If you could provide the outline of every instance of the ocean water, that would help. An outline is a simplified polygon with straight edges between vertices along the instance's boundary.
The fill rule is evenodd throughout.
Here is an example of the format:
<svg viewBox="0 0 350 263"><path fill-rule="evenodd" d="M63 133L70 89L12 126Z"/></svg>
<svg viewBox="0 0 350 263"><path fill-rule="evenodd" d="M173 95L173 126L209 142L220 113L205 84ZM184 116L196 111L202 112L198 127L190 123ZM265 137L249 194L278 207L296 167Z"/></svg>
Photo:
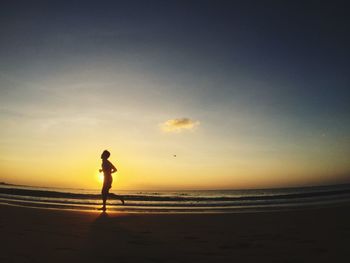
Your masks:
<svg viewBox="0 0 350 263"><path fill-rule="evenodd" d="M226 213L250 211L261 211L272 210L295 209L307 207L315 207L331 205L338 205L350 201L350 184L337 185L294 188L268 189L234 190L209 190L179 191L118 191L112 190L109 198L107 207L108 211L157 213ZM101 196L99 190L76 189L62 188L47 188L24 186L4 185L0 185L0 204L61 209L88 210L95 210L101 206ZM125 199L125 205L121 205L120 196Z"/></svg>

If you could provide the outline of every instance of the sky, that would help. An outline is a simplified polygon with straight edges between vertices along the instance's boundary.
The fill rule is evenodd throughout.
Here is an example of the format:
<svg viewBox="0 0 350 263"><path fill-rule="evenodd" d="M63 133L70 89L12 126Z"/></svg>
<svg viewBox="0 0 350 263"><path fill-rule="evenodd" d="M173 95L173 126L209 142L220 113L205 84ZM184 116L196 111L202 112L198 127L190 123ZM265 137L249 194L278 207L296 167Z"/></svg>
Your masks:
<svg viewBox="0 0 350 263"><path fill-rule="evenodd" d="M0 182L56 187L101 188L101 177L98 173L101 163L100 155L105 148L111 152L110 161L119 169L114 178L114 189L166 190L181 189L229 189L286 187L343 183L350 182L350 29L347 1L247 1L2 1L0 14Z"/></svg>

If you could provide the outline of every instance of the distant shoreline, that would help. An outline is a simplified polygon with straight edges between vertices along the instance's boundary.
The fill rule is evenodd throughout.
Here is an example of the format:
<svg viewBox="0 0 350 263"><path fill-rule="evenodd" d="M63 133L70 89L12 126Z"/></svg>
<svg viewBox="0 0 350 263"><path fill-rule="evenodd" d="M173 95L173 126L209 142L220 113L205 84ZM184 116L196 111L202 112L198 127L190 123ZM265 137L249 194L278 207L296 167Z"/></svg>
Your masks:
<svg viewBox="0 0 350 263"><path fill-rule="evenodd" d="M218 212L227 213L250 210L277 210L294 209L310 207L332 206L350 201L350 184L343 184L343 185L312 187L251 190L243 190L177 191L121 191L111 192L109 196L108 207L109 211L150 213L154 212L171 213L185 212L186 213L214 213ZM48 188L38 187L18 186L3 184L0 188L0 202L12 205L62 209L93 210L101 205L101 197L100 190L69 189L67 188ZM121 197L125 200L126 204L121 206Z"/></svg>

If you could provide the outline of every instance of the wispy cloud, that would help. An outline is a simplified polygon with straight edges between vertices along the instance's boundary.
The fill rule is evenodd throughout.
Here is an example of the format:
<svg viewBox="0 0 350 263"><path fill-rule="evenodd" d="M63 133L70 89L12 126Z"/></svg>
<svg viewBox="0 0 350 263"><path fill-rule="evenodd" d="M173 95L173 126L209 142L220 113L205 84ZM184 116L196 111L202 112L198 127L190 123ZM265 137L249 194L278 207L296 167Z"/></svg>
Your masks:
<svg viewBox="0 0 350 263"><path fill-rule="evenodd" d="M198 121L192 120L188 118L177 118L175 119L170 119L166 121L160 125L161 129L165 132L179 132L193 130L201 123Z"/></svg>

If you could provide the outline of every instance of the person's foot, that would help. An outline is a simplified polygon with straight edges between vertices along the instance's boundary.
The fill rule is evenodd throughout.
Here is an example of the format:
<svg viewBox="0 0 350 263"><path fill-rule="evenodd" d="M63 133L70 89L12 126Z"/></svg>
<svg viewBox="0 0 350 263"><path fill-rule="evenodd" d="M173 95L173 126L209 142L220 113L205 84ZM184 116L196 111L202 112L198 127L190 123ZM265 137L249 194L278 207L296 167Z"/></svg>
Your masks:
<svg viewBox="0 0 350 263"><path fill-rule="evenodd" d="M106 207L102 207L100 208L97 209L101 211L106 211Z"/></svg>

